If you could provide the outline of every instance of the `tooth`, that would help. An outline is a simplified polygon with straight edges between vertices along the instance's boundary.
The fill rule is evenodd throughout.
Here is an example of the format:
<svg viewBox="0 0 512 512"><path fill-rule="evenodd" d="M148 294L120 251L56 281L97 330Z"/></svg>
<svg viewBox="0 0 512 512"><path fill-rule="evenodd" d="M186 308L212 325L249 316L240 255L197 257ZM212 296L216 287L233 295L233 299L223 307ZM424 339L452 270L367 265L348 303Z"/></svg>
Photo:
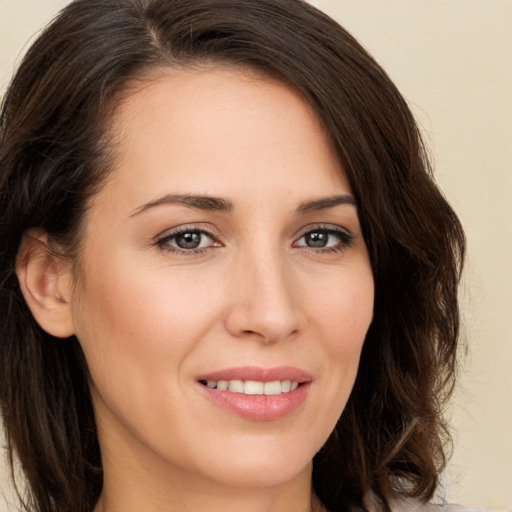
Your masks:
<svg viewBox="0 0 512 512"><path fill-rule="evenodd" d="M251 395L263 395L264 385L262 382L252 381L246 381L244 385L244 390L242 391L246 394Z"/></svg>
<svg viewBox="0 0 512 512"><path fill-rule="evenodd" d="M244 385L243 381L239 380L230 380L228 384L228 390L235 393L243 393L244 391Z"/></svg>
<svg viewBox="0 0 512 512"><path fill-rule="evenodd" d="M228 381L224 380L218 380L217 383L217 389L222 390L227 390L228 388Z"/></svg>
<svg viewBox="0 0 512 512"><path fill-rule="evenodd" d="M299 386L299 382L293 382L289 380L279 381L275 381L264 383L259 381L225 380L213 381L215 380L209 380L205 382L209 388L221 390L228 390L235 393L243 393L249 395L276 395L293 391Z"/></svg>
<svg viewBox="0 0 512 512"><path fill-rule="evenodd" d="M266 382L263 387L263 393L266 395L276 395L281 394L281 382L279 381L274 381L272 382Z"/></svg>

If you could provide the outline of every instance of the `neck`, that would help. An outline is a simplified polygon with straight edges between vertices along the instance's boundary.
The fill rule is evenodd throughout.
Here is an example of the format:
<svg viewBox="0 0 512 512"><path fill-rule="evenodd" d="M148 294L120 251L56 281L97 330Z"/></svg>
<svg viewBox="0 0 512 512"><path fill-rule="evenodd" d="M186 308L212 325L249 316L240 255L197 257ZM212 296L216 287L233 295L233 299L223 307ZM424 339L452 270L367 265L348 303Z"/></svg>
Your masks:
<svg viewBox="0 0 512 512"><path fill-rule="evenodd" d="M108 450L102 450L102 458L104 473L103 490L94 512L138 512L142 509L146 512L238 512L242 510L246 512L320 512L324 510L312 490L311 480L312 472L312 463L308 464L304 469L291 478L284 481L255 486L245 483L240 483L240 475L234 472L233 482L217 481L200 476L193 471L175 467L156 455L148 457L148 450L132 451L128 457L125 450Z"/></svg>
<svg viewBox="0 0 512 512"><path fill-rule="evenodd" d="M199 479L184 485L171 479L166 481L165 490L155 480L149 483L141 479L124 482L106 478L102 493L94 512L138 512L142 509L146 512L181 512L190 511L213 512L275 512L321 512L325 511L317 497L312 492L311 487L310 470L305 474L296 480L272 487L258 488L239 488L216 484L212 482L198 482Z"/></svg>
<svg viewBox="0 0 512 512"><path fill-rule="evenodd" d="M316 496L311 496L307 503L282 507L279 501L261 499L261 496L257 499L250 498L246 499L234 499L226 496L224 500L219 500L214 503L209 499L203 500L191 499L192 502L183 507L183 504L164 506L160 504L155 508L143 508L143 510L164 510L168 512L196 511L200 510L206 512L238 512L242 510L249 512L327 512ZM137 506L133 502L127 503L126 499L109 498L106 494L102 494L93 512L116 512L120 511L127 512L134 510Z"/></svg>

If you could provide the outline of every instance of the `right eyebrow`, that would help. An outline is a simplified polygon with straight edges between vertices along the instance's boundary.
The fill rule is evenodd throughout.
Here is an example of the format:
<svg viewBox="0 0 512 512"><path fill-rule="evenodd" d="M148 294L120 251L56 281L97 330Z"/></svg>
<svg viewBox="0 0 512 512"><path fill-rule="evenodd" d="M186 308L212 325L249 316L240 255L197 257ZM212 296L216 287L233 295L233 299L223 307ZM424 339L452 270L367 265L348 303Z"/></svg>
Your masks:
<svg viewBox="0 0 512 512"><path fill-rule="evenodd" d="M191 208L200 210L224 212L229 212L233 210L233 205L231 201L224 198L201 195L177 194L168 194L144 204L138 207L130 213L130 217L138 215L148 210L164 204L179 204Z"/></svg>

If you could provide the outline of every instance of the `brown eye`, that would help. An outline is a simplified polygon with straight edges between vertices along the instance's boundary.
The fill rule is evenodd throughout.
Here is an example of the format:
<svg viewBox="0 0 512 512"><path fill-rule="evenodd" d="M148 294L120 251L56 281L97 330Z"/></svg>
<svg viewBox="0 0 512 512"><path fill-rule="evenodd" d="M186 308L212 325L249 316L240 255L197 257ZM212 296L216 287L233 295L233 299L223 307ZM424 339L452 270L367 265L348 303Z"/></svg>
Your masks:
<svg viewBox="0 0 512 512"><path fill-rule="evenodd" d="M175 236L174 239L176 246L182 249L195 249L200 247L204 237L204 233L194 232L186 232L188 233L183 233Z"/></svg>
<svg viewBox="0 0 512 512"><path fill-rule="evenodd" d="M343 230L334 228L317 228L309 231L302 236L294 245L299 247L303 247L322 250L322 249L331 250L342 249L350 245L353 238L353 236Z"/></svg>
<svg viewBox="0 0 512 512"><path fill-rule="evenodd" d="M329 233L325 232L315 231L317 232L310 232L304 236L305 244L309 247L317 248L326 247L329 242Z"/></svg>

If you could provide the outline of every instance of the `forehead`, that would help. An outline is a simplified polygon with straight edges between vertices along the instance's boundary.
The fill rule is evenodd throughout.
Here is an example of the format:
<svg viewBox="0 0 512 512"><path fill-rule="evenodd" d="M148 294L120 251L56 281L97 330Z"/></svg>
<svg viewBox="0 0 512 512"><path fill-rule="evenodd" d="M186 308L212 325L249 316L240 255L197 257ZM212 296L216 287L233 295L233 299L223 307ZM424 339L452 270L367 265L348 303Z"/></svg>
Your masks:
<svg viewBox="0 0 512 512"><path fill-rule="evenodd" d="M333 186L349 187L340 164L316 115L301 96L283 84L246 71L222 68L209 69L168 70L140 85L119 103L110 129L115 143L115 161L112 179L114 183L121 181L127 185L131 182L144 183L146 196L163 193L162 187L176 193L198 192L224 196L238 188L254 194L263 193L270 183L282 191L294 189L300 184L305 188L315 186L319 195L329 195Z"/></svg>

